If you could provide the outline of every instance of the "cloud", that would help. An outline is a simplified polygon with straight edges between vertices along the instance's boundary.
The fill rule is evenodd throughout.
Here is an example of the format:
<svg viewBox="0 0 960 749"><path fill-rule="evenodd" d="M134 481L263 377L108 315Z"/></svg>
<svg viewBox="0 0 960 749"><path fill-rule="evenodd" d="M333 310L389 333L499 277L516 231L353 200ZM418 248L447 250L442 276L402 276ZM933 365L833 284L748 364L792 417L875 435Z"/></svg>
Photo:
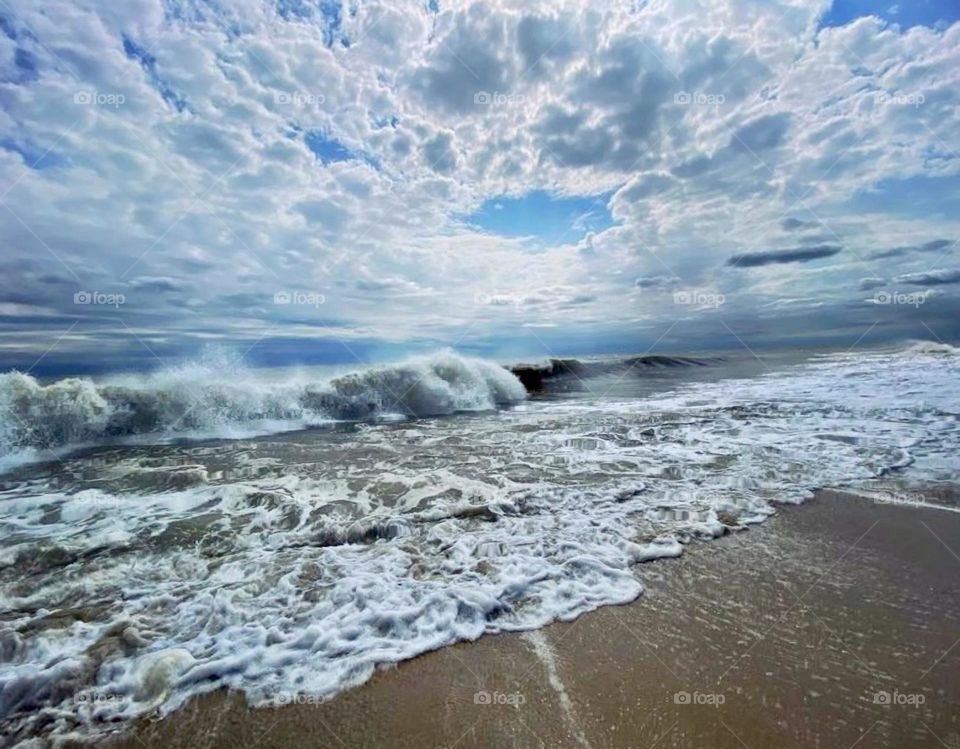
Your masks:
<svg viewBox="0 0 960 749"><path fill-rule="evenodd" d="M784 230L789 231L805 230L815 228L819 226L819 223L815 221L804 221L791 217L790 218L786 218L781 221L781 226Z"/></svg>
<svg viewBox="0 0 960 749"><path fill-rule="evenodd" d="M790 116L787 112L763 116L745 125L737 130L732 137L730 147L734 150L744 150L754 153L761 153L779 146L784 141L790 121Z"/></svg>
<svg viewBox="0 0 960 749"><path fill-rule="evenodd" d="M643 289L664 289L674 286L682 280L675 276L652 276L650 277L638 277L635 281L634 285L638 288Z"/></svg>
<svg viewBox="0 0 960 749"><path fill-rule="evenodd" d="M886 285L888 283L885 279L877 277L871 277L867 278L862 278L857 288L862 291L869 291Z"/></svg>
<svg viewBox="0 0 960 749"><path fill-rule="evenodd" d="M164 292L174 292L183 289L185 285L182 280L166 277L161 277L141 276L130 281L131 287L138 290Z"/></svg>
<svg viewBox="0 0 960 749"><path fill-rule="evenodd" d="M508 47L503 28L495 14L482 12L478 5L450 19L450 32L431 46L426 62L412 73L410 87L426 106L450 114L467 114L478 110L477 93L503 91L507 90L510 61L500 56Z"/></svg>
<svg viewBox="0 0 960 749"><path fill-rule="evenodd" d="M732 256L727 260L727 265L735 267L756 267L772 264L801 263L836 255L842 251L842 247L827 245L822 245L813 247L802 247L793 249L761 252L745 253Z"/></svg>
<svg viewBox="0 0 960 749"><path fill-rule="evenodd" d="M876 252L871 255L871 259L881 259L899 257L910 253L921 252L937 252L944 251L956 245L956 241L945 239L934 240L918 245L897 247Z"/></svg>
<svg viewBox="0 0 960 749"><path fill-rule="evenodd" d="M560 17L526 16L519 21L516 32L518 46L527 74L531 73L539 77L546 75L572 60L578 51L576 41L575 28L571 27L569 18Z"/></svg>
<svg viewBox="0 0 960 749"><path fill-rule="evenodd" d="M947 285L960 283L960 269L953 270L939 270L901 275L895 280L899 283L922 286Z"/></svg>
<svg viewBox="0 0 960 749"><path fill-rule="evenodd" d="M424 158L429 168L441 174L449 174L457 167L457 156L452 146L453 138L450 133L443 132L438 134L424 144L423 149Z"/></svg>

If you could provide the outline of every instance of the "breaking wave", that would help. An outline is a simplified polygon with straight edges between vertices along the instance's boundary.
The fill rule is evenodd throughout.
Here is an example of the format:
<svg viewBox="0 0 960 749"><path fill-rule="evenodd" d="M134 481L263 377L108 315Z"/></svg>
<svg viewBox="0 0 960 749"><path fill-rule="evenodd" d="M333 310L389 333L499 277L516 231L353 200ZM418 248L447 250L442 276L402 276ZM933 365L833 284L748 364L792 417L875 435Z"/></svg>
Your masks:
<svg viewBox="0 0 960 749"><path fill-rule="evenodd" d="M269 423L272 431L298 428L324 422L374 419L398 415L412 417L438 416L461 412L492 410L525 399L525 389L514 375L494 363L443 352L390 365L378 366L317 382L300 378L272 381L256 376L236 360L216 354L194 363L153 373L99 382L86 378L66 378L45 385L23 372L0 373L0 456L89 443L132 435L189 433Z"/></svg>
<svg viewBox="0 0 960 749"><path fill-rule="evenodd" d="M960 348L944 342L939 342L922 340L911 342L904 350L906 354L919 355L933 355L942 354L955 355L960 354Z"/></svg>
<svg viewBox="0 0 960 749"><path fill-rule="evenodd" d="M560 359L554 358L537 364L518 364L510 367L510 371L518 377L528 391L537 392L550 389L551 382L571 378L584 379L611 374L623 374L631 371L638 374L653 369L703 367L721 362L723 359L715 357L694 358L690 357L653 355L642 355L624 358L603 360Z"/></svg>

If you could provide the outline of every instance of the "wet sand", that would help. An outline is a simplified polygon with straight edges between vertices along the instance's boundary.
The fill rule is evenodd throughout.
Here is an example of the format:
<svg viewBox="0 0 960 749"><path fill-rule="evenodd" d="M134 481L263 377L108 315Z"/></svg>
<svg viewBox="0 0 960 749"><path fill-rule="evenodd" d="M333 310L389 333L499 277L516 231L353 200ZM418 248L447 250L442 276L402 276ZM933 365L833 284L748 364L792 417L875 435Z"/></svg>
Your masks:
<svg viewBox="0 0 960 749"><path fill-rule="evenodd" d="M692 543L681 558L648 563L635 569L648 590L631 605L604 608L569 623L558 623L534 633L490 636L433 652L378 673L369 683L321 704L304 694L285 707L251 709L238 694L216 693L199 698L162 720L141 720L133 734L98 744L125 747L352 747L712 747L716 749L922 747L960 747L960 513L877 503L824 491L801 507L783 507L767 524L708 543Z"/></svg>

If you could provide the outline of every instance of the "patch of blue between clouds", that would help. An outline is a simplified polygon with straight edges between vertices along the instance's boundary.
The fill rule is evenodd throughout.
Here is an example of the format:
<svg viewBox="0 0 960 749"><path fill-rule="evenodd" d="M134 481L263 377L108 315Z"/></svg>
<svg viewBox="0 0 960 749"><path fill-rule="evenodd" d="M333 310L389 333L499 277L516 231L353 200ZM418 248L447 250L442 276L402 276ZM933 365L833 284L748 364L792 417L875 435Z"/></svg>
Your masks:
<svg viewBox="0 0 960 749"><path fill-rule="evenodd" d="M183 97L172 89L168 83L164 81L158 73L156 67L156 58L145 49L128 37L123 36L123 49L128 58L137 60L146 73L151 83L157 90L165 101L180 112L187 108L187 102Z"/></svg>
<svg viewBox="0 0 960 749"><path fill-rule="evenodd" d="M934 28L945 28L960 19L960 1L951 0L834 0L833 5L820 19L819 27L843 26L861 17L874 15L891 24L897 24L903 30L922 25Z"/></svg>
<svg viewBox="0 0 960 749"><path fill-rule="evenodd" d="M304 143L316 157L320 161L325 165L337 162L356 160L364 161L379 170L379 162L373 157L366 153L354 150L335 138L319 130L311 130L304 133Z"/></svg>
<svg viewBox="0 0 960 749"><path fill-rule="evenodd" d="M29 141L17 141L9 137L0 139L0 148L10 152L14 152L20 155L27 166L37 171L50 169L67 162L66 158Z"/></svg>
<svg viewBox="0 0 960 749"><path fill-rule="evenodd" d="M848 203L849 210L862 213L881 213L909 217L923 216L933 218L953 219L956 215L956 207L960 202L960 175L955 175L932 177L923 175L899 179L883 179L870 189L857 192Z"/></svg>
<svg viewBox="0 0 960 749"><path fill-rule="evenodd" d="M519 197L497 197L486 200L477 211L462 217L465 222L481 230L507 237L534 237L547 247L577 242L591 232L600 232L615 225L608 206L612 193L592 196L557 196L543 190L536 190Z"/></svg>
<svg viewBox="0 0 960 749"><path fill-rule="evenodd" d="M309 0L278 0L276 5L278 14L286 21L310 21L316 19L320 22L325 47L331 48L338 42L345 47L349 47L351 42L342 29L344 5L338 0L322 0L318 2ZM356 15L358 7L352 3L347 12L351 17Z"/></svg>

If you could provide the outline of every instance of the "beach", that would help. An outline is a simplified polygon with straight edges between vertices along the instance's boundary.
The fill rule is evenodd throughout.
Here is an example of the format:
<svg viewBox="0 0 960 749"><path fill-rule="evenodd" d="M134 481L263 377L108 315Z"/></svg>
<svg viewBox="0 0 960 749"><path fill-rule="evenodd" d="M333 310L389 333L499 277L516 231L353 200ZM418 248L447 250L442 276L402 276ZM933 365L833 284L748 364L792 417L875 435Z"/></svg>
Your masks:
<svg viewBox="0 0 960 749"><path fill-rule="evenodd" d="M647 591L632 604L608 607L528 633L494 635L440 649L378 672L368 683L323 702L301 693L281 708L249 708L240 694L219 691L195 699L163 719L140 719L132 733L108 742L111 747L461 747L795 747L954 747L960 745L960 515L955 511L873 501L824 490L803 506L782 506L768 522L708 543L692 542L680 558L653 561L635 568ZM956 490L923 491L956 509Z"/></svg>
<svg viewBox="0 0 960 749"><path fill-rule="evenodd" d="M773 749L960 748L960 0L671 0L601 3L450 0L2 0L0 12L0 247L0 557L0 748L404 749L647 748Z"/></svg>

